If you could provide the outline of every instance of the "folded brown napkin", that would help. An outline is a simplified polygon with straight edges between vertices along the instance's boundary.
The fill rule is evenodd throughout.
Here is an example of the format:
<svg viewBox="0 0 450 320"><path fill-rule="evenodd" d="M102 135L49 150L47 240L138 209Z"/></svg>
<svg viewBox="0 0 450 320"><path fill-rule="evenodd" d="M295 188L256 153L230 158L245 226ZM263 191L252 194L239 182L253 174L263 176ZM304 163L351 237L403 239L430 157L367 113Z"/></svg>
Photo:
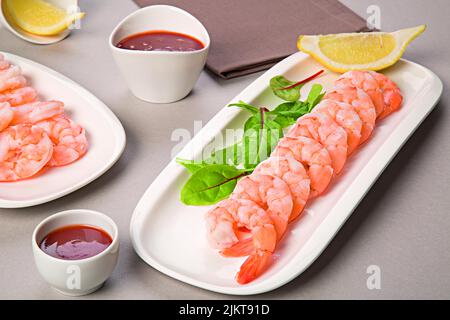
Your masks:
<svg viewBox="0 0 450 320"><path fill-rule="evenodd" d="M214 73L224 78L231 78L267 69L282 59L297 51L296 41L299 34L321 34L362 31L367 29L365 20L360 17L337 0L197 0L163 0L164 4L177 6L191 13L203 23L211 36L211 44L207 67ZM140 6L146 6L156 4L161 4L161 1L149 0L133 0Z"/></svg>

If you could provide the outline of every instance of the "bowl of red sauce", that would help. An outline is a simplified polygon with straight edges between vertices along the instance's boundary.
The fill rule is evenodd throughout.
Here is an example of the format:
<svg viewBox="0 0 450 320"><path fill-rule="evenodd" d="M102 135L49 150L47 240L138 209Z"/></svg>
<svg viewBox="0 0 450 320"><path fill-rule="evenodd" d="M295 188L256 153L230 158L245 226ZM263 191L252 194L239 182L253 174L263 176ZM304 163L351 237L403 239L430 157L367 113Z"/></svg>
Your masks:
<svg viewBox="0 0 450 320"><path fill-rule="evenodd" d="M122 20L111 33L109 43L113 56L131 92L137 97L145 101L156 103L169 103L177 101L187 96L194 86L206 62L210 44L209 34L201 22L189 13L179 8L166 5L154 5L137 10Z"/></svg>
<svg viewBox="0 0 450 320"><path fill-rule="evenodd" d="M119 240L117 227L111 218L97 211L78 209L57 213L43 220L34 230L32 240L32 246L35 263L40 274L50 285L63 294L73 296L86 295L99 289L112 273L116 265L119 252Z"/></svg>

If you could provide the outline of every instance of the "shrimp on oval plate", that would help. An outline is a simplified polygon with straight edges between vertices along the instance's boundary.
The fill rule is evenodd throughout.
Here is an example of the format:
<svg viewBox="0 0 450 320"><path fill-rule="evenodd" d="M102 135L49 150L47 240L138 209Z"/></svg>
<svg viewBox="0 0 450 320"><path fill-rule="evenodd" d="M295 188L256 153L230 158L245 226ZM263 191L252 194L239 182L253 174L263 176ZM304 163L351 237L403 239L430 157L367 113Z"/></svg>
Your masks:
<svg viewBox="0 0 450 320"><path fill-rule="evenodd" d="M289 187L283 180L275 176L252 173L251 175L243 177L237 184L230 198L245 199L251 200L267 211L274 224L277 234L279 240L282 237L287 227L293 208L293 201Z"/></svg>
<svg viewBox="0 0 450 320"><path fill-rule="evenodd" d="M216 205L206 214L206 222L209 241L213 247L224 250L238 243L237 229L244 227L250 231L251 235L251 250L236 276L237 283L245 284L254 280L268 268L272 261L272 255L275 249L277 242L277 233L273 222L268 213L254 202L250 200L230 198L230 199L223 200Z"/></svg>
<svg viewBox="0 0 450 320"><path fill-rule="evenodd" d="M289 222L298 217L303 210L309 197L310 191L310 179L303 164L292 158L272 156L262 162L255 168L254 173L259 174L276 176L286 182L291 192L293 203L292 215L289 218Z"/></svg>
<svg viewBox="0 0 450 320"><path fill-rule="evenodd" d="M362 121L362 126L360 144L366 141L370 136L375 126L376 116L376 112L375 107L369 95L361 89L351 86L343 85L337 82L333 90L325 95L325 99L330 99L336 101L350 103L348 104L352 105Z"/></svg>
<svg viewBox="0 0 450 320"><path fill-rule="evenodd" d="M374 78L377 82L381 89L383 96L385 107L383 112L379 116L380 119L382 119L400 108L402 103L403 99L401 92L397 85L385 75L372 71L368 71Z"/></svg>
<svg viewBox="0 0 450 320"><path fill-rule="evenodd" d="M14 181L28 178L34 175L42 169L52 157L53 145L50 139L43 129L36 126L22 125L10 126L0 133L0 181Z"/></svg>
<svg viewBox="0 0 450 320"><path fill-rule="evenodd" d="M272 154L274 156L290 157L295 159L303 164L307 170L308 175L311 183L311 187L310 198L318 196L325 191L333 175L332 161L328 151L320 143L313 139L301 136L299 137L283 137L278 143Z"/></svg>
<svg viewBox="0 0 450 320"><path fill-rule="evenodd" d="M347 158L347 134L345 130L333 120L333 118L326 114L322 113L315 113L313 112L298 119L295 125L288 132L287 136L292 137L297 137L302 136L311 138L322 144L328 151L330 155L334 171L337 175L342 170Z"/></svg>
<svg viewBox="0 0 450 320"><path fill-rule="evenodd" d="M37 94L36 90L34 88L27 86L28 87L23 87L15 89L5 91L2 93L0 93L0 102L7 102L12 106L16 106L24 104L35 101Z"/></svg>
<svg viewBox="0 0 450 320"><path fill-rule="evenodd" d="M383 94L379 84L371 73L367 71L356 70L352 70L345 73L338 78L335 83L348 86L353 86L357 88L361 89L368 94L374 104L377 116L383 113L385 108L385 104Z"/></svg>
<svg viewBox="0 0 450 320"><path fill-rule="evenodd" d="M61 166L66 165L75 161L81 157L87 152L88 144L84 128L74 122L70 119L63 115L38 122L36 125L41 128L47 133L54 145L52 159L48 162L48 166Z"/></svg>
<svg viewBox="0 0 450 320"><path fill-rule="evenodd" d="M8 102L3 102L5 103L0 103L0 131L2 131L6 128L8 127L8 126L11 122L13 118L14 113Z"/></svg>
<svg viewBox="0 0 450 320"><path fill-rule="evenodd" d="M30 124L34 124L40 121L52 118L63 114L64 110L64 104L59 101L39 101L37 102L32 102L27 104L23 104L18 106L12 107L13 113L13 118L11 122L11 125L27 123Z"/></svg>
<svg viewBox="0 0 450 320"><path fill-rule="evenodd" d="M332 117L336 122L338 124L343 127L347 134L347 151L349 155L357 148L360 143L362 126L362 122L358 114L350 104L343 102L338 102L333 100L327 99L323 99L314 109L314 113L319 113L326 114Z"/></svg>

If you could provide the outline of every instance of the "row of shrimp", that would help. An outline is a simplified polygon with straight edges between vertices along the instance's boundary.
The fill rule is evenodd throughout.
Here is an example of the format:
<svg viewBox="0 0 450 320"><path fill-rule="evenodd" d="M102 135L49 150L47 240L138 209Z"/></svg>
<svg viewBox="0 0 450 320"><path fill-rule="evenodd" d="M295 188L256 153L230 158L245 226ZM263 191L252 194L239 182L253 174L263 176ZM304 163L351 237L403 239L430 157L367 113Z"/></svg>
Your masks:
<svg viewBox="0 0 450 320"><path fill-rule="evenodd" d="M285 234L289 223L301 214L307 202L325 192L331 180L339 175L345 165L347 158L359 146L370 138L376 122L400 108L402 101L402 94L395 83L382 74L371 71L351 71L339 76L334 85L312 112L298 119L296 123L278 143L270 157L258 165L253 173L239 180L231 196L215 205L206 215L208 239L212 247L219 249L224 257L247 257L236 276L236 280L240 284L251 282L262 274L271 264L276 247Z"/></svg>
<svg viewBox="0 0 450 320"><path fill-rule="evenodd" d="M62 166L73 162L83 156L87 151L88 145L84 129L72 121L64 112L64 104L59 101L39 101L37 91L28 85L20 67L9 62L0 53L0 182L10 182L30 178L40 172L46 167Z"/></svg>

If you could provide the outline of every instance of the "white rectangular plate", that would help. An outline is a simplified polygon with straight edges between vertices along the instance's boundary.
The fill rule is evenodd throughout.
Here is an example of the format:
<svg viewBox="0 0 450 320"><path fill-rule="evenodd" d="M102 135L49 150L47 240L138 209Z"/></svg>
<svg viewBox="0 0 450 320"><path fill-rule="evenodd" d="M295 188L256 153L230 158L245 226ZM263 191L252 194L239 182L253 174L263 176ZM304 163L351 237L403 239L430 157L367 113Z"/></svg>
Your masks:
<svg viewBox="0 0 450 320"><path fill-rule="evenodd" d="M64 102L66 113L77 123L85 128L89 144L88 152L79 160L66 166L50 168L35 177L21 181L0 183L0 208L9 208L27 207L47 202L63 196L80 188L97 178L111 167L117 161L125 147L125 132L119 120L107 106L92 94L68 78L44 66L24 58L8 53L2 53L8 61L21 67L23 74L27 79L28 83L37 90L41 99L46 100L59 100Z"/></svg>
<svg viewBox="0 0 450 320"><path fill-rule="evenodd" d="M189 175L186 170L172 161L149 187L137 205L131 221L131 238L137 254L151 266L172 277L198 287L222 293L241 295L255 294L272 290L288 282L300 274L318 257L341 227L381 173L405 142L436 104L442 92L442 83L434 73L417 64L402 59L385 73L398 84L404 95L404 103L400 110L378 124L371 140L349 159L343 172L331 185L328 192L310 203L301 218L290 225L287 235L277 248L276 259L268 271L255 281L243 286L236 283L234 277L245 258L224 258L209 247L205 237L204 216L209 207L192 207L183 205L179 199L179 192ZM269 81L273 76L281 74L292 80L301 79L323 68L310 57L299 52L287 58L269 70L231 101L241 100L258 106L266 105L272 108L279 103L268 87ZM224 108L195 136L178 156L185 158L191 158L201 153L210 140L228 128L240 128L248 114L237 108ZM301 89L304 97L311 85L318 82L328 89L339 75L330 72Z"/></svg>

